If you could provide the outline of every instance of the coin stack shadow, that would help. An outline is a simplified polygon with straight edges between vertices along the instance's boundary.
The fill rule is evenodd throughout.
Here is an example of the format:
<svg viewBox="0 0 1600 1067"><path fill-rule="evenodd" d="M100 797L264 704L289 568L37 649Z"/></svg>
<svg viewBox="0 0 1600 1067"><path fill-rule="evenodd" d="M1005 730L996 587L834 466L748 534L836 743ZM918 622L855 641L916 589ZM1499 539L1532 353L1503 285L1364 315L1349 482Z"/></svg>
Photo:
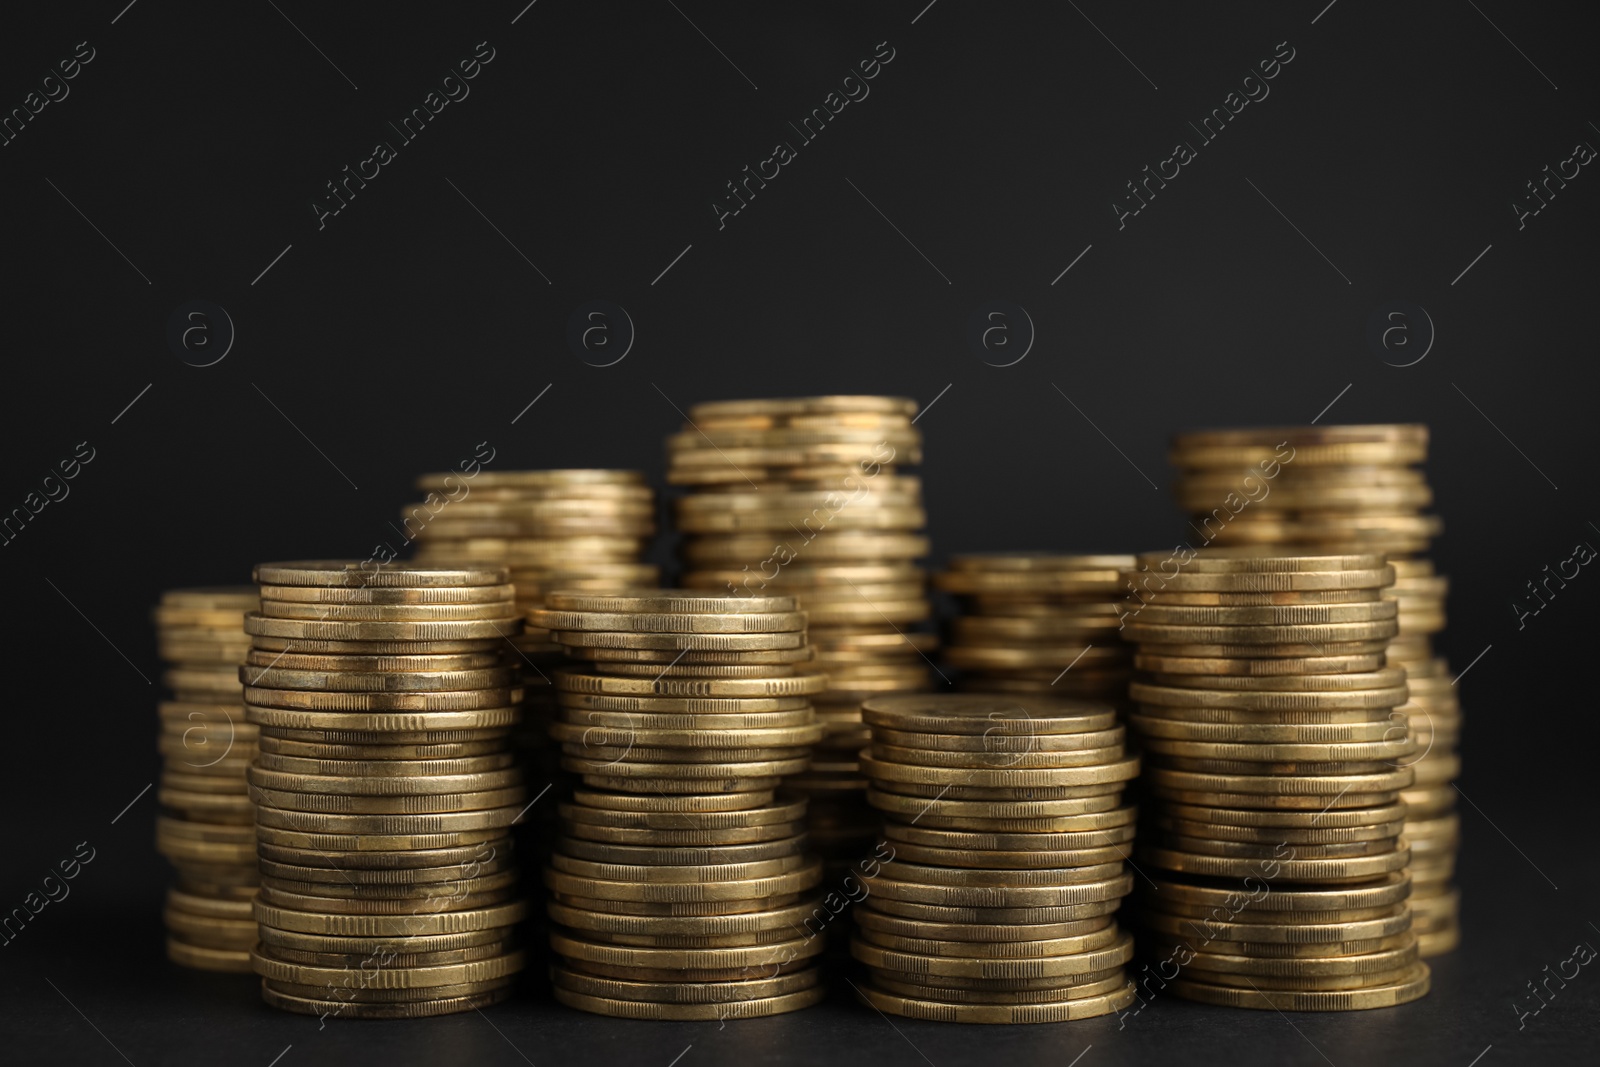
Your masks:
<svg viewBox="0 0 1600 1067"><path fill-rule="evenodd" d="M507 566L515 592L517 615L542 607L546 595L553 589L601 592L660 585L660 568L640 559L656 530L654 491L637 471L605 469L486 470L472 464L461 471L424 474L416 482L427 498L405 509L401 521L406 536L417 543L417 561L445 564L492 563ZM522 719L512 737L520 765L535 788L566 781L548 731L558 712L550 678L565 656L546 630L525 626L521 633L508 635L501 647L509 665L518 671L524 695ZM559 833L553 805L539 805L515 828L516 845L526 865L542 864ZM540 950L545 940L540 913L530 917L530 949Z"/></svg>
<svg viewBox="0 0 1600 1067"><path fill-rule="evenodd" d="M505 568L313 561L258 565L261 609L245 618L254 648L238 674L245 682L246 717L260 729L260 751L248 774L256 811L261 890L255 903L260 943L252 956L266 1003L289 1011L346 1018L417 1017L469 1010L504 1000L523 961L513 930L524 915L508 831L527 806L509 743L521 696L499 653L504 635L521 630Z"/></svg>
<svg viewBox="0 0 1600 1067"><path fill-rule="evenodd" d="M1391 1006L1426 994L1431 979L1412 930L1402 794L1415 775L1405 760L1416 750L1401 709L1407 694L1405 671L1384 665L1384 650L1396 630L1396 605L1381 594L1394 578L1382 555L1293 556L1221 549L1143 554L1131 573L1144 597L1123 633L1138 646L1130 722L1141 738L1147 822L1138 852L1153 887L1142 895L1142 948L1155 965L1141 998L1169 985L1178 996L1209 1003L1284 1011L1332 1011Z"/></svg>
<svg viewBox="0 0 1600 1067"><path fill-rule="evenodd" d="M1127 755L1115 709L1108 703L1035 696L928 694L879 697L865 702L863 713L874 741L860 756L871 785L868 800L885 814L883 862L865 878L867 895L857 907L852 954L869 968L869 983L857 993L881 1012L931 1020L985 1023L1055 1022L1117 1012L1134 1002L1137 992L1123 970L1133 953L1132 937L1117 926L1115 912L1133 884L1124 862L1134 836L1136 810L1123 802L1123 788L1138 772L1138 758Z"/></svg>
<svg viewBox="0 0 1600 1067"><path fill-rule="evenodd" d="M1124 572L1133 565L1132 555L1007 554L954 555L947 571L934 576L934 586L959 598L963 611L951 621L943 653L946 663L961 672L958 684L966 690L1084 698L1123 703L1131 673L1131 651L1119 634Z"/></svg>
<svg viewBox="0 0 1600 1067"><path fill-rule="evenodd" d="M1410 701L1405 710L1418 748L1411 758L1417 781L1403 794L1410 810L1404 835L1412 847L1412 906L1420 953L1424 958L1448 952L1459 944L1459 893L1452 885L1460 832L1453 781L1460 772L1461 706L1445 659L1432 650L1432 636L1444 629L1447 581L1424 555L1443 526L1438 516L1421 514L1433 497L1419 464L1427 459L1428 431L1422 424L1246 429L1178 435L1171 456L1182 471L1176 490L1181 506L1192 514L1196 529L1220 545L1257 544L1294 552L1385 553L1397 576L1385 595L1399 602L1399 632L1388 648L1388 664L1405 668L1410 684Z"/></svg>
<svg viewBox="0 0 1600 1067"><path fill-rule="evenodd" d="M830 685L814 702L826 731L810 770L789 783L810 799L808 826L833 884L873 847L876 829L855 755L869 738L860 714L861 701L877 694L932 689L935 635L913 629L931 617L924 569L913 562L928 552L920 478L899 473L902 466L921 462L921 434L912 423L918 405L910 399L878 396L830 396L705 402L690 408L684 430L669 440L669 483L692 489L674 503L685 568L682 585L734 595L790 595L808 615L810 643Z"/></svg>
<svg viewBox="0 0 1600 1067"><path fill-rule="evenodd" d="M158 796L156 847L174 866L177 878L166 899L167 954L175 963L204 970L250 973L256 934L251 903L258 881L252 811L245 772L256 751L256 727L243 721L238 670L250 646L242 627L245 613L258 605L254 587L168 590L154 611L160 657L168 663L162 679L174 698L159 704L161 731L158 744L163 763Z"/></svg>
<svg viewBox="0 0 1600 1067"><path fill-rule="evenodd" d="M809 658L802 614L788 597L727 598L685 590L644 590L617 595L553 592L529 618L586 665L555 673L561 720L551 727L567 768L583 781L560 811L563 832L546 871L556 999L570 1006L610 1016L661 1019L720 1019L771 1015L808 1006L826 995L815 962L826 941L816 888L822 877L821 863L807 852L804 798L776 794L782 778L804 771L822 731L809 700L827 679L795 668Z"/></svg>

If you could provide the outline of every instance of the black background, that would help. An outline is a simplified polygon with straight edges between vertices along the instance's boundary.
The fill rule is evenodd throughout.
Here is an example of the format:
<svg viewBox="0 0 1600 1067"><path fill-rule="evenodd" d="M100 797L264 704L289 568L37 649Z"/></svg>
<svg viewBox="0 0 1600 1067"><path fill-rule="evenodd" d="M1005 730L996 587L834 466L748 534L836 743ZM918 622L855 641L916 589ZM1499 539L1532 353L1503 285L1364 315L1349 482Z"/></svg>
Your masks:
<svg viewBox="0 0 1600 1067"><path fill-rule="evenodd" d="M1520 1030L1514 998L1582 941L1600 942L1591 661L1600 579L1585 571L1521 629L1511 604L1526 583L1600 535L1593 491L1593 307L1600 180L1586 168L1520 230L1511 202L1580 141L1600 145L1590 22L1579 5L1483 3L977 4L955 0L857 4L606 3L342 4L116 1L7 10L0 45L0 108L12 109L85 39L96 56L0 155L7 348L0 510L15 508L83 440L96 457L1 553L8 662L0 909L10 910L81 840L98 850L71 890L0 950L0 1024L7 1062L269 1064L352 1062L633 1063L778 1063L963 1064L994 1054L1034 1063L1181 1062L1498 1064L1582 1058L1599 1034L1600 977L1584 972ZM847 998L788 1018L717 1025L620 1023L554 1007L540 990L485 1014L418 1023L329 1025L261 1007L249 978L189 974L163 959L159 910L167 873L152 848L153 795L120 812L155 776L152 605L164 587L241 582L257 560L372 554L420 472L453 466L488 440L496 468L619 465L661 476L664 439L698 399L833 392L905 394L926 404L924 476L935 554L992 549L1142 550L1182 535L1164 450L1175 429L1284 422L1325 422L1421 421L1433 427L1429 474L1447 527L1434 556L1454 582L1443 649L1465 677L1464 946L1436 964L1433 994L1403 1009L1331 1017L1230 1011L1160 999L1120 1031L1116 1018L1045 1027L971 1028L886 1020ZM710 204L884 40L895 56L813 143L720 231ZM484 40L494 61L321 230L310 204ZM1286 40L1294 60L1123 229L1110 204ZM620 364L590 367L565 343L569 315L592 298L626 307L638 338ZM238 337L220 364L190 367L165 342L172 310L195 298L226 308ZM991 367L965 341L970 315L992 299L1025 307L1038 336L1021 363ZM1421 363L1367 344L1368 318L1400 299L1426 308L1437 338Z"/></svg>

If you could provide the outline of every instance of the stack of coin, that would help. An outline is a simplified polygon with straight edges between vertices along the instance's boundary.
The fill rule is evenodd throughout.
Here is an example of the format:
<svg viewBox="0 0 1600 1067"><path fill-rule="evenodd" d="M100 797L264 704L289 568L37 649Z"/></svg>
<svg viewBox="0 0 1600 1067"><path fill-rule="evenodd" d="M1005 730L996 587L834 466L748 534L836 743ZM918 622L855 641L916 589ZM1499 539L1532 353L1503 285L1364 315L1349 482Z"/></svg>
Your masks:
<svg viewBox="0 0 1600 1067"><path fill-rule="evenodd" d="M1120 1011L1135 1001L1135 987L1123 971L1134 950L1131 937L1117 926L1115 912L1133 883L1124 863L1134 836L1135 809L1122 803L1123 786L1138 773L1138 759L1127 754L1115 709L1107 703L1032 696L929 694L880 697L865 702L864 715L874 738L860 759L871 784L869 799L887 818L878 863L866 871L867 896L854 912L858 931L851 952L869 968L870 980L859 996L883 1012L933 1020L1000 1023L1063 1021Z"/></svg>
<svg viewBox="0 0 1600 1067"><path fill-rule="evenodd" d="M1213 549L1141 555L1137 574L1156 574L1124 635L1138 645L1130 722L1141 735L1148 820L1138 852L1144 870L1163 872L1144 902L1145 948L1159 975L1181 996L1212 1003L1283 1010L1345 1010L1398 1004L1426 994L1430 979L1412 930L1402 794L1413 783L1405 671L1385 665L1384 652L1397 627L1395 602L1381 595L1395 575L1381 554L1271 556Z"/></svg>
<svg viewBox="0 0 1600 1067"><path fill-rule="evenodd" d="M153 613L158 635L158 652L168 666L162 678L173 698L160 704L161 731L158 743L163 763L158 799L163 810L157 820L156 848L174 865L178 883L169 891L165 912L168 956L179 964L208 970L250 972L249 950L256 942L251 906L257 883L252 812L244 773L256 751L256 727L243 721L238 670L250 646L242 627L244 615L258 605L254 588L183 589L166 592Z"/></svg>
<svg viewBox="0 0 1600 1067"><path fill-rule="evenodd" d="M1422 956L1440 955L1459 942L1459 898L1451 884L1459 836L1453 782L1461 767L1455 750L1462 716L1446 663L1432 651L1431 636L1443 629L1446 581L1422 555L1441 528L1439 517L1422 513L1432 502L1431 490L1417 465L1426 460L1428 428L1403 424L1250 429L1193 433L1176 437L1171 458L1183 470L1176 490L1182 506L1192 514L1191 529L1204 543L1269 546L1294 552L1385 553L1396 571L1396 582L1386 594L1399 602L1399 632L1388 651L1388 664L1405 668L1411 682L1411 705L1407 710L1418 746L1413 760L1418 781L1405 797L1415 812L1405 832L1413 850L1413 906Z"/></svg>
<svg viewBox="0 0 1600 1067"><path fill-rule="evenodd" d="M1134 565L1131 555L985 554L952 557L949 570L935 576L935 586L960 598L962 613L952 620L944 652L945 662L961 671L960 686L976 691L1071 696L1122 703L1131 673L1131 652L1119 634L1125 592L1123 573Z"/></svg>
<svg viewBox="0 0 1600 1067"><path fill-rule="evenodd" d="M721 598L690 590L655 590L616 594L553 592L529 618L586 665L555 674L562 719L551 727L567 769L582 776L582 784L560 808L562 831L547 871L556 999L573 1007L611 1016L662 1019L720 1019L778 1014L816 1003L824 994L815 965L829 916L814 891L822 876L821 863L807 854L804 799L776 793L782 777L803 772L821 730L809 701L826 679L795 667L808 659L803 615L790 597Z"/></svg>
<svg viewBox="0 0 1600 1067"><path fill-rule="evenodd" d="M521 626L505 568L313 561L258 565L260 608L244 620L253 648L238 675L245 683L246 717L260 729L259 753L248 774L256 815L261 887L255 905L260 943L251 957L267 1003L293 1012L358 1018L413 1017L467 1010L504 1000L523 961L512 931L527 909L519 898L508 833L527 802L508 739L521 695L498 650Z"/></svg>
<svg viewBox="0 0 1600 1067"><path fill-rule="evenodd" d="M791 783L810 798L811 835L831 872L838 875L873 844L876 823L864 802L865 782L854 757L868 737L860 717L860 702L876 694L931 689L935 677L926 655L937 645L933 634L914 629L931 616L924 569L913 562L928 551L920 479L900 473L903 466L921 461L921 434L912 424L917 405L910 399L874 396L828 396L709 402L692 406L684 431L669 439L668 481L692 490L674 503L688 586L737 596L788 595L796 597L807 614L818 667L829 676L829 688L816 699L817 714L828 730L810 770Z"/></svg>

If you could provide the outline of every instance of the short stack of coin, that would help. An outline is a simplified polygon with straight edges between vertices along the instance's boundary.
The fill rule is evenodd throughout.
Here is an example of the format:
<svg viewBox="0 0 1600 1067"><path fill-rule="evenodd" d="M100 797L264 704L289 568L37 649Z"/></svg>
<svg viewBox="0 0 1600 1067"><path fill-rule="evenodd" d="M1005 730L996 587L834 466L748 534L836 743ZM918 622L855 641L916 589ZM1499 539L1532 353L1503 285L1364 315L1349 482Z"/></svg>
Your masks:
<svg viewBox="0 0 1600 1067"><path fill-rule="evenodd" d="M1125 597L1123 573L1134 565L1131 555L983 554L952 557L949 570L934 577L935 587L958 597L964 610L952 621L943 654L946 662L961 672L960 686L974 691L1071 696L1122 703L1131 673L1131 651L1119 634Z"/></svg>
<svg viewBox="0 0 1600 1067"><path fill-rule="evenodd" d="M256 727L243 721L238 667L244 660L250 643L242 628L245 613L258 605L254 588L177 589L164 594L153 614L157 629L159 654L168 666L162 677L173 698L160 704L161 731L158 743L163 765L158 795L157 848L174 866L178 882L168 893L165 913L168 956L178 964L208 970L250 972L249 950L256 942L251 903L257 883L253 822L245 771L256 752Z"/></svg>
<svg viewBox="0 0 1600 1067"><path fill-rule="evenodd" d="M809 797L811 835L833 874L840 875L874 843L875 821L863 801L865 784L854 756L868 736L860 717L860 703L875 694L931 689L935 677L926 656L937 645L934 635L914 628L931 617L924 570L914 562L928 551L920 479L899 472L921 460L921 434L912 423L918 405L910 399L875 396L825 396L708 402L693 406L682 432L669 439L669 482L692 490L674 503L687 586L736 596L785 595L797 597L808 618L817 667L829 676L829 688L816 699L817 714L828 730L810 770L791 784Z"/></svg>
<svg viewBox="0 0 1600 1067"><path fill-rule="evenodd" d="M1197 553L1152 553L1139 557L1137 574L1157 573L1123 634L1138 645L1130 722L1141 736L1148 803L1138 859L1158 882L1145 897L1143 947L1163 979L1182 971L1169 985L1180 996L1217 1004L1284 1010L1348 1010L1399 1004L1426 994L1430 979L1412 930L1403 791L1412 786L1415 743L1407 732L1405 671L1385 666L1384 651L1397 628L1395 603L1382 595L1395 576L1382 555L1276 555L1214 549Z"/></svg>
<svg viewBox="0 0 1600 1067"><path fill-rule="evenodd" d="M562 833L547 870L556 999L570 1006L610 1016L661 1019L722 1019L776 1014L808 1006L824 997L814 959L825 944L826 913L817 900L822 864L806 852L805 799L777 793L781 779L807 769L811 747L823 733L809 700L827 680L797 668L809 658L802 615L792 597L716 597L700 591L656 589L617 594L553 592L529 618L585 664L555 674L562 719L551 727L567 769L583 779L561 811Z"/></svg>
<svg viewBox="0 0 1600 1067"><path fill-rule="evenodd" d="M528 803L509 743L521 695L499 652L505 638L521 628L504 567L311 561L258 565L260 608L244 620L253 648L238 675L245 683L246 718L260 728L260 751L248 774L256 812L261 889L255 903L260 942L252 958L267 1003L290 1011L344 1018L415 1017L467 1010L504 1000L523 961L513 930L527 912L517 887L508 831Z"/></svg>
<svg viewBox="0 0 1600 1067"><path fill-rule="evenodd" d="M1124 863L1134 837L1135 809L1123 802L1123 788L1138 772L1138 760L1124 749L1124 731L1111 704L1049 697L965 694L883 696L866 701L863 712L874 739L860 758L871 785L868 798L886 816L880 862L863 871L868 892L857 910L852 954L868 968L870 979L858 994L882 1012L933 1020L990 1023L1053 1022L1119 1012L1135 1001L1135 988L1123 970L1133 953L1132 938L1117 926L1115 912L1134 879Z"/></svg>
<svg viewBox="0 0 1600 1067"><path fill-rule="evenodd" d="M1446 581L1422 555L1442 528L1439 517L1422 513L1432 502L1432 493L1419 466L1426 458L1429 431L1421 424L1269 428L1198 432L1176 437L1171 458L1183 470L1176 490L1181 505L1192 514L1191 529L1205 542L1221 545L1255 545L1296 552L1385 553L1396 570L1396 582L1385 594L1399 602L1399 632L1388 651L1388 664L1405 668L1411 682L1412 706L1406 707L1417 743L1416 784L1405 797L1415 812L1405 831L1413 850L1413 906L1422 956L1433 956L1453 949L1459 941L1459 896L1450 884L1459 837L1453 782L1461 766L1455 749L1462 717L1445 661L1431 650L1431 636L1443 629Z"/></svg>

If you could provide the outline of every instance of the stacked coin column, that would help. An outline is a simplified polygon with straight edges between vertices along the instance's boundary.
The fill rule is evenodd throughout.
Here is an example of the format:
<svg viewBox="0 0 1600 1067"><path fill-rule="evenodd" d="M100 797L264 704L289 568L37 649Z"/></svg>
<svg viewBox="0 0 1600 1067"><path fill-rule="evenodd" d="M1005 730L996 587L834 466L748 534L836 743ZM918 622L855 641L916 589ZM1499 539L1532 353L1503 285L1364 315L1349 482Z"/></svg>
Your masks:
<svg viewBox="0 0 1600 1067"><path fill-rule="evenodd" d="M549 631L583 666L555 674L561 720L551 727L567 769L582 776L582 784L560 809L562 833L547 871L556 999L571 1006L610 1016L662 1019L721 1019L770 1015L806 1007L825 996L814 961L823 948L829 915L817 898L822 864L807 853L804 799L776 794L782 778L805 771L812 746L822 734L809 699L826 684L821 674L797 674L794 665L808 660L803 617L789 597L729 598L653 589L630 594L551 593L530 622Z"/></svg>
<svg viewBox="0 0 1600 1067"><path fill-rule="evenodd" d="M960 687L979 692L1071 696L1122 703L1131 673L1131 649L1120 639L1121 612L1125 604L1122 573L1133 566L1132 556L1096 555L993 554L952 556L949 570L934 577L935 587L959 597L963 610L952 622L943 654L946 662L961 672Z"/></svg>
<svg viewBox="0 0 1600 1067"><path fill-rule="evenodd" d="M874 844L875 822L862 800L865 787L855 756L868 737L860 717L860 701L877 694L930 689L936 680L926 655L936 646L934 635L912 629L931 617L924 570L913 562L928 551L920 480L898 471L921 460L921 434L912 424L917 404L907 399L869 395L704 402L691 408L683 431L670 439L668 481L692 490L676 502L687 586L735 596L793 595L809 617L810 641L830 687L816 698L817 713L827 730L811 769L790 783L809 797L811 834L835 881Z"/></svg>
<svg viewBox="0 0 1600 1067"><path fill-rule="evenodd" d="M1168 985L1179 996L1215 1004L1286 1011L1347 1010L1395 1005L1424 996L1431 981L1411 927L1402 792L1415 775L1404 762L1416 749L1400 709L1407 695L1404 670L1384 666L1384 651L1396 628L1396 605L1381 594L1394 578L1382 555L1253 557L1215 548L1198 553L1142 555L1137 573L1145 599L1123 633L1138 645L1130 722L1141 735L1149 807L1138 858L1155 885L1144 895L1142 947L1150 959L1150 997Z"/></svg>
<svg viewBox="0 0 1600 1067"><path fill-rule="evenodd" d="M868 967L871 980L858 994L882 1012L943 1021L1006 1023L1063 1021L1120 1011L1133 1003L1137 994L1123 967L1133 955L1132 938L1117 926L1115 912L1134 881L1124 862L1134 836L1135 809L1123 803L1123 788L1138 772L1138 759L1127 755L1115 708L1105 703L1037 697L930 694L873 698L863 708L874 741L860 758L871 785L868 799L885 814L884 840L866 880L868 894L854 912L858 930L851 953Z"/></svg>
<svg viewBox="0 0 1600 1067"><path fill-rule="evenodd" d="M1446 582L1423 555L1443 527L1438 516L1423 514L1433 495L1418 465L1426 460L1428 434L1426 426L1400 424L1252 429L1187 434L1176 437L1171 458L1182 470L1177 490L1181 505L1192 514L1191 528L1205 543L1274 546L1285 552L1384 553L1396 570L1396 582L1385 594L1399 602L1399 633L1388 649L1388 664L1404 668L1411 683L1408 713L1417 750L1411 758L1417 781L1403 796L1411 809L1405 835L1412 847L1413 909L1422 956L1446 953L1459 943L1459 895L1451 886L1459 837L1456 793L1451 784L1461 768L1456 750L1462 714L1446 661L1432 651L1431 636L1443 629Z"/></svg>
<svg viewBox="0 0 1600 1067"><path fill-rule="evenodd" d="M335 561L259 565L260 611L245 618L254 647L243 669L247 718L260 729L260 752L248 775L256 810L261 889L255 905L261 942L252 957L267 1003L290 1011L344 1018L418 1017L474 1009L505 999L524 959L514 943L513 926L524 916L508 831L528 804L508 739L520 713L513 672L503 666L498 648L521 627L504 568L350 563Z"/></svg>
<svg viewBox="0 0 1600 1067"><path fill-rule="evenodd" d="M251 904L257 883L253 818L244 771L256 753L256 727L243 721L238 671L250 644L242 628L245 613L258 605L254 588L173 590L165 593L154 612L160 656L168 665L162 678L174 697L159 704L161 730L158 743L163 765L158 797L163 812L157 817L156 848L173 864L177 878L166 899L167 953L175 963L206 970L250 972L249 951L257 939Z"/></svg>

